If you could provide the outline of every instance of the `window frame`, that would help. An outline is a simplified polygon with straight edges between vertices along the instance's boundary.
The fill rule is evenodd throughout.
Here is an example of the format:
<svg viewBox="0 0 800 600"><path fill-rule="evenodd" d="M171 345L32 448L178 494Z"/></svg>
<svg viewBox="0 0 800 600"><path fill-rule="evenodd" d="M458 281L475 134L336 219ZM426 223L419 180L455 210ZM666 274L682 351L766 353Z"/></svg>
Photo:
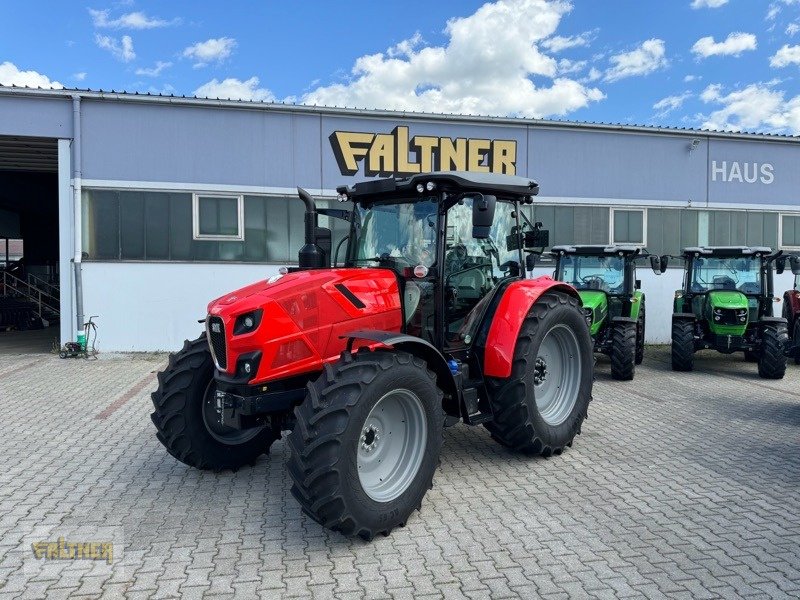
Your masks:
<svg viewBox="0 0 800 600"><path fill-rule="evenodd" d="M205 193L201 192L192 192L192 222L193 240L198 241L245 241L244 216L244 194ZM238 233L234 235L200 234L200 215L199 204L201 196L203 198L228 199L237 199L237 227Z"/></svg>
<svg viewBox="0 0 800 600"><path fill-rule="evenodd" d="M800 213L790 213L780 212L778 220L778 249L787 250L794 252L800 250L800 245L787 245L783 244L784 221L784 217L792 217L800 219Z"/></svg>
<svg viewBox="0 0 800 600"><path fill-rule="evenodd" d="M648 218L648 208L620 206L612 206L609 221L610 245L631 245L643 248L647 246ZM615 216L616 212L642 212L642 242L617 242L615 238Z"/></svg>

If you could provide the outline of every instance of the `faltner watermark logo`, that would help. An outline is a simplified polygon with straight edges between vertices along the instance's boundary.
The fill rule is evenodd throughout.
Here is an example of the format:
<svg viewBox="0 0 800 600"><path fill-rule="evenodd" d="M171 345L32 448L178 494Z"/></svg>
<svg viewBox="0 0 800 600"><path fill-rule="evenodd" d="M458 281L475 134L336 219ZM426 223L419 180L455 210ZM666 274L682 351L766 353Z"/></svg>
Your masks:
<svg viewBox="0 0 800 600"><path fill-rule="evenodd" d="M499 173L516 175L517 142L513 140L470 138L456 138L421 135L410 136L409 127L397 126L389 133L335 131L328 137L342 175L352 176L358 173L360 162L363 166L364 174L368 176L403 176L434 171L450 170Z"/></svg>

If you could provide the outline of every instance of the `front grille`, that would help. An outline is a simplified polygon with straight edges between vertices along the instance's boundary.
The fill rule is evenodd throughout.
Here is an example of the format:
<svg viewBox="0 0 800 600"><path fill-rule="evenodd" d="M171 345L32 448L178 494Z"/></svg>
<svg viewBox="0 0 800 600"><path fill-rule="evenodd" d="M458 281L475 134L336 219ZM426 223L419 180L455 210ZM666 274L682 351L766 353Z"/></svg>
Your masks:
<svg viewBox="0 0 800 600"><path fill-rule="evenodd" d="M738 314L739 310L733 309L716 309L714 312L714 323L720 325L744 325L744 323L740 321ZM716 319L720 316L719 320Z"/></svg>
<svg viewBox="0 0 800 600"><path fill-rule="evenodd" d="M212 356L217 366L221 370L227 370L227 358L225 334L225 330L223 321L220 317L214 316L209 316L207 323L207 336Z"/></svg>

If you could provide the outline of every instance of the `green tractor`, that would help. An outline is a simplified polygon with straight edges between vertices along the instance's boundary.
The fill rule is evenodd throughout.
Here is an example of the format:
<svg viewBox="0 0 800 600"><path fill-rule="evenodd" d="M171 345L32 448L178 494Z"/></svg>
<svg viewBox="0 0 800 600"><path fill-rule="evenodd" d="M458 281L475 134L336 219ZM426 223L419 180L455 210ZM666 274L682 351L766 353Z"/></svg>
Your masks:
<svg viewBox="0 0 800 600"><path fill-rule="evenodd" d="M594 345L594 351L608 355L611 360L611 376L617 380L633 380L636 365L641 363L644 356L645 328L645 297L636 276L636 260L645 256L643 249L637 246L609 245L571 245L552 247L551 254L556 260L555 279L571 284L577 289L582 301L584 313ZM663 273L667 266L667 258L651 256L651 266L657 274Z"/></svg>
<svg viewBox="0 0 800 600"><path fill-rule="evenodd" d="M690 247L684 249L682 257L685 262L684 289L676 291L672 321L672 368L676 371L692 371L694 366L694 352L705 349L713 349L725 354L744 352L746 361L758 362L758 373L764 379L782 379L786 371L788 344L788 327L786 318L773 316L774 298L773 272L782 273L787 259L780 251L773 253L769 247Z"/></svg>

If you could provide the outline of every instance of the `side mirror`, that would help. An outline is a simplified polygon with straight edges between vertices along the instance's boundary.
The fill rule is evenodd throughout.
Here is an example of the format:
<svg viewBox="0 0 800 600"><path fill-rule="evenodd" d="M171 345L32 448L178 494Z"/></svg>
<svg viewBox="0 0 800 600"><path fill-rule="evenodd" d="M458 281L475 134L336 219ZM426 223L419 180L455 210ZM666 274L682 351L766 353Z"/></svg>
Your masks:
<svg viewBox="0 0 800 600"><path fill-rule="evenodd" d="M525 263L526 271L530 272L535 268L537 260L537 254L533 253L527 253L525 259Z"/></svg>
<svg viewBox="0 0 800 600"><path fill-rule="evenodd" d="M800 275L800 256L791 256L790 259L790 266L791 270L794 275Z"/></svg>
<svg viewBox="0 0 800 600"><path fill-rule="evenodd" d="M787 256L778 256L775 261L775 266L776 274L778 275L782 274L785 270L787 258Z"/></svg>
<svg viewBox="0 0 800 600"><path fill-rule="evenodd" d="M494 218L496 205L496 197L492 195L480 195L473 200L472 223L472 236L476 239L485 239L489 237Z"/></svg>
<svg viewBox="0 0 800 600"><path fill-rule="evenodd" d="M637 290L641 290L642 284L641 280L637 280L639 279L635 280L635 289Z"/></svg>
<svg viewBox="0 0 800 600"><path fill-rule="evenodd" d="M529 230L524 233L525 237L524 244L526 248L543 248L550 245L549 236L549 230L539 229L535 229L533 230Z"/></svg>
<svg viewBox="0 0 800 600"><path fill-rule="evenodd" d="M665 273L668 267L669 263L669 256L667 255L662 255L660 258L660 271L662 274Z"/></svg>
<svg viewBox="0 0 800 600"><path fill-rule="evenodd" d="M654 273L658 274L662 273L661 267L662 257L654 255L649 256L651 268Z"/></svg>

